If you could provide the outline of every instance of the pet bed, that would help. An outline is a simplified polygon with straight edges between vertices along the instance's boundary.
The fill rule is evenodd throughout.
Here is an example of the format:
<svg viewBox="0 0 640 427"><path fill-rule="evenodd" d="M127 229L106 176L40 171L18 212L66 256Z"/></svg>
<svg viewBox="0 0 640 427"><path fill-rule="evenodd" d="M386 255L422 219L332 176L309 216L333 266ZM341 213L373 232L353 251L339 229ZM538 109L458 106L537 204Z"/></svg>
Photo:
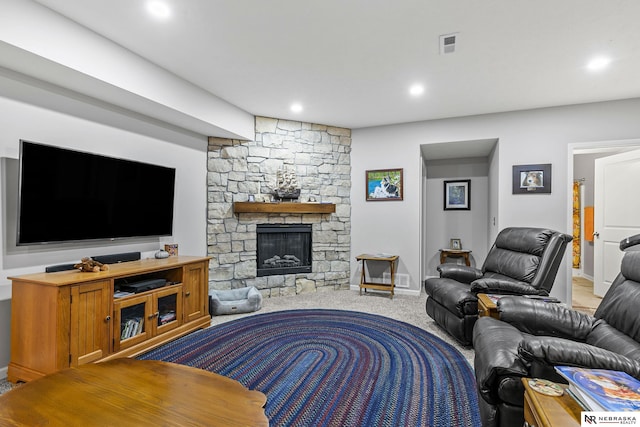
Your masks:
<svg viewBox="0 0 640 427"><path fill-rule="evenodd" d="M215 290L211 291L210 300L210 312L213 316L229 314L246 313L256 311L260 309L262 304L262 294L254 287L247 287L243 288L228 290Z"/></svg>

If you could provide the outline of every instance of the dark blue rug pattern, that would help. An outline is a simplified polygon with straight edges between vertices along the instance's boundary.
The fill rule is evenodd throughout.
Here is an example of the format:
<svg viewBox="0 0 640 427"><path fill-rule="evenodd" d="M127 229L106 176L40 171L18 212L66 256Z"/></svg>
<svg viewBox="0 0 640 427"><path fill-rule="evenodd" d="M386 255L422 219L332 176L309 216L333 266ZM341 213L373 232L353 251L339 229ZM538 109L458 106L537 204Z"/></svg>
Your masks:
<svg viewBox="0 0 640 427"><path fill-rule="evenodd" d="M466 360L453 346L417 327L385 317L358 312L338 310L290 310L250 316L195 332L138 357L142 359L161 360L193 366L233 378L248 388L261 391L268 397L264 412L273 426L480 426L474 373Z"/></svg>

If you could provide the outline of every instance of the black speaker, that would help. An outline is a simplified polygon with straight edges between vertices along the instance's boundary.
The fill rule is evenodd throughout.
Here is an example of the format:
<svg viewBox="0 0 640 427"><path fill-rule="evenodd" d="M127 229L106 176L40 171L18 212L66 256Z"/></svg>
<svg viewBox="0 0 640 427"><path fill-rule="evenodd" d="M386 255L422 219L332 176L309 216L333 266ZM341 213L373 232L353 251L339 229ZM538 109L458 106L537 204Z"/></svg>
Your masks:
<svg viewBox="0 0 640 427"><path fill-rule="evenodd" d="M61 265L56 265L45 267L45 272L48 273L64 271L71 270L75 270L74 265L76 264L59 264Z"/></svg>
<svg viewBox="0 0 640 427"><path fill-rule="evenodd" d="M129 252L127 253L123 253L106 255L92 256L91 258L95 261L105 264L113 264L130 261L141 260L141 252Z"/></svg>

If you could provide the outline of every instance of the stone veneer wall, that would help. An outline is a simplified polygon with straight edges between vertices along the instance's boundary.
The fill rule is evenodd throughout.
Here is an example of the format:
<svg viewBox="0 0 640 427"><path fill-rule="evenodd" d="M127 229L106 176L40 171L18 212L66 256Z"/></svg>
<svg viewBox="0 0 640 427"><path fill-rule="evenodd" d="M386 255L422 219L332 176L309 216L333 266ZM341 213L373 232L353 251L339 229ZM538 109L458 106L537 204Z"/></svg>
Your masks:
<svg viewBox="0 0 640 427"><path fill-rule="evenodd" d="M265 297L296 294L302 292L330 290L349 287L350 275L350 207L351 170L350 163L351 133L349 129L293 121L256 117L255 130L255 141L244 141L211 137L208 146L208 255L212 257L209 284L210 289L232 289L248 286L256 286ZM256 277L256 224L295 223L312 224L312 273L307 273ZM277 171L284 168L296 171L301 190L300 201L307 201L311 195L318 201L336 203L335 214L283 214L233 213L233 201L248 201L249 195L272 194Z"/></svg>

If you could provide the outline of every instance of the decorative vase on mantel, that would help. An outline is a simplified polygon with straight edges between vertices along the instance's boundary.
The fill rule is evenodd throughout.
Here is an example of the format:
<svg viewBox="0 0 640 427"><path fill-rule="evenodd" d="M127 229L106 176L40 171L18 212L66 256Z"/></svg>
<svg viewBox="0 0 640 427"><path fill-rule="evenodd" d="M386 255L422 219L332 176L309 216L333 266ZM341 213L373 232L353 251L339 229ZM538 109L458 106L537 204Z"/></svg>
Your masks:
<svg viewBox="0 0 640 427"><path fill-rule="evenodd" d="M297 177L295 172L286 170L277 170L275 196L278 200L289 201L297 200L300 195L300 189L298 185Z"/></svg>

